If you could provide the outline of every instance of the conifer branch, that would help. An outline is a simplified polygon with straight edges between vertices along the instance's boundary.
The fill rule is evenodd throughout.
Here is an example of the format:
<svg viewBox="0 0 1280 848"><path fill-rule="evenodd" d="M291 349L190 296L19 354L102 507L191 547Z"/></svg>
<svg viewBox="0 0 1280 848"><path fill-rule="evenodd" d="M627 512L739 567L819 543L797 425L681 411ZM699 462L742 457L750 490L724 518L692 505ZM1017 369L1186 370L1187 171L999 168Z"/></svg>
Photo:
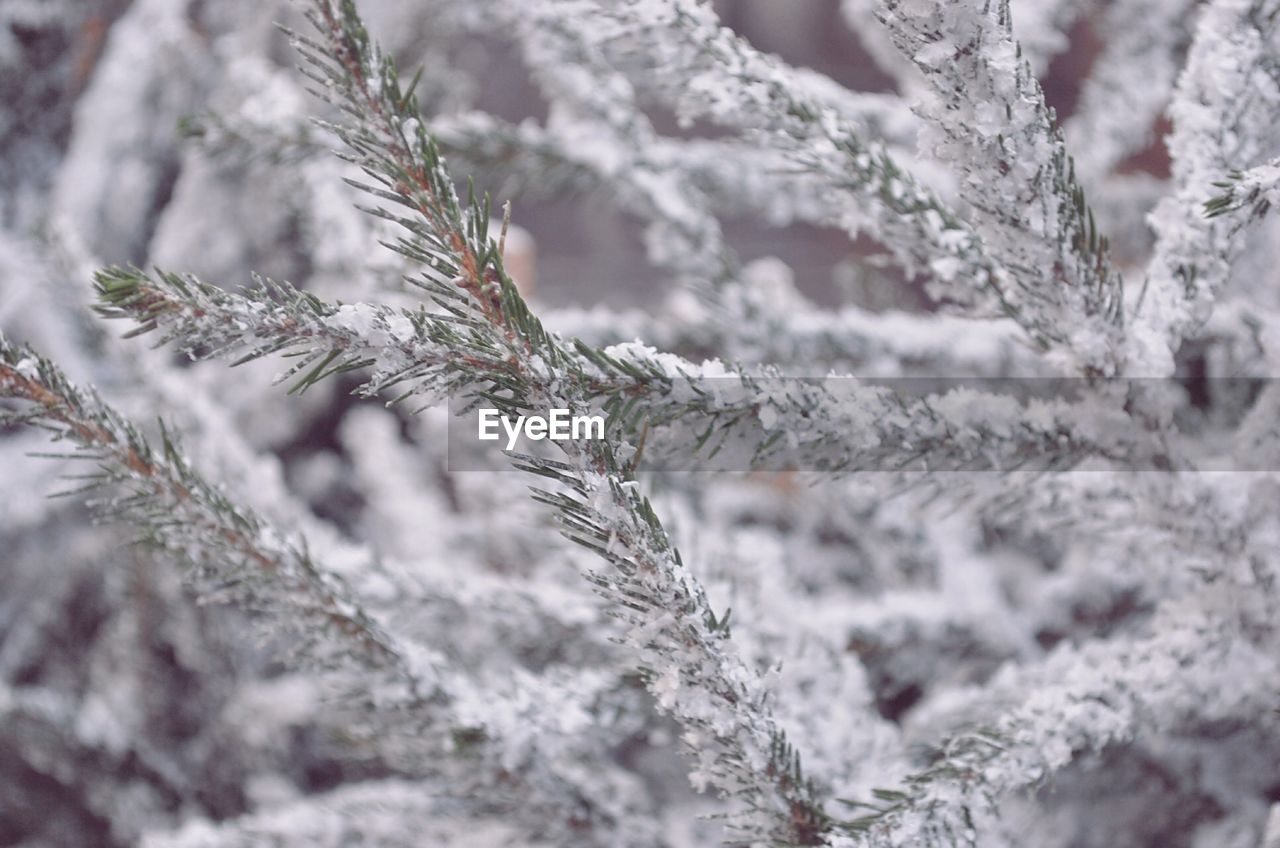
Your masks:
<svg viewBox="0 0 1280 848"><path fill-rule="evenodd" d="M1098 232L1054 114L1045 104L1041 88L1012 33L1009 1L923 4L885 0L879 14L900 52L910 57L928 80L934 96L922 108L935 133L929 144L940 157L958 166L974 227L991 255L1009 275L1010 288L1005 294L1031 333L1074 361L1077 368L1089 375L1111 375L1117 373L1123 321L1123 282L1109 256L1106 237Z"/></svg>
<svg viewBox="0 0 1280 848"><path fill-rule="evenodd" d="M286 610L298 619L301 633L332 633L365 667L397 671L414 680L406 654L391 636L363 609L340 577L321 568L304 548L278 536L253 513L239 507L189 465L173 433L161 422L162 449L156 450L132 424L93 393L73 386L54 364L29 349L19 348L0 335L0 397L22 402L26 407L3 415L3 423L47 428L55 441L68 441L76 448L75 457L93 462L97 470L81 477L84 485L74 491L91 491L108 485L124 489L125 495L95 502L110 516L135 526L140 540L184 560L204 591L251 608Z"/></svg>
<svg viewBox="0 0 1280 848"><path fill-rule="evenodd" d="M201 476L191 465L169 428L161 421L162 450L155 450L138 429L94 392L73 386L53 364L28 348L16 347L0 334L0 397L21 403L17 411L0 410L0 426L25 425L50 431L54 441L70 443L76 450L70 457L95 463L96 471L76 477L82 485L69 494L117 488L122 494L105 494L91 502L101 513L136 530L137 540L187 564L189 581L206 598L272 617L277 627L298 637L291 649L325 669L354 669L379 681L377 694L370 694L367 676L356 686L357 709L377 709L386 738L375 743L407 748L398 757L411 774L432 770L407 752L437 758L442 743L451 748L465 735L469 756L458 758L473 795L464 801L480 806L518 780L540 814L531 816L530 825L545 829L567 824L545 816L587 816L603 830L609 826L609 813L591 785L575 786L566 793L576 799L570 811L560 795L580 777L543 764L498 767L508 757L504 749L528 731L495 721L478 724L461 707L470 703L507 704L526 726L541 713L551 716L562 700L579 701L593 688L612 687L616 681L591 669L579 680L506 680L500 689L475 684L441 663L436 654L388 629L343 577L311 556L305 539L290 540ZM491 761L492 768L476 773L476 760ZM602 834L601 845L617 843ZM553 740L554 727L542 731ZM584 736L579 744L596 744Z"/></svg>
<svg viewBox="0 0 1280 848"><path fill-rule="evenodd" d="M737 260L723 239L720 225L704 193L685 179L680 169L652 153L660 139L637 102L632 83L607 61L593 40L594 19L578 3L533 1L518 8L499 6L512 16L509 23L519 40L526 63L552 106L547 131L557 137L557 146L569 160L578 160L623 200L623 205L649 222L645 243L652 259L697 283L718 286L737 275Z"/></svg>
<svg viewBox="0 0 1280 848"><path fill-rule="evenodd" d="M1246 170L1271 152L1269 145L1280 117L1275 105L1280 92L1275 56L1280 40L1280 5L1270 0L1216 0L1205 6L1169 110L1174 126L1169 142L1175 194L1161 201L1150 218L1156 234L1156 247L1147 267L1143 296L1135 311L1129 351L1130 373L1161 377L1173 371L1173 355L1183 338L1207 319L1217 292L1225 285L1231 262L1242 248L1237 229L1204 214L1221 208L1213 198L1225 175Z"/></svg>
<svg viewBox="0 0 1280 848"><path fill-rule="evenodd" d="M699 365L635 342L599 349L578 341L566 344L537 325L528 325L537 352L576 384L577 402L609 414L609 432L625 439L650 431L649 457L687 457L690 451L748 468L775 465L803 470L1064 468L1090 455L1146 467L1162 454L1160 442L1134 431L1126 415L1102 399L1021 401L962 387L917 397L855 378L793 379L768 368L745 372L711 359ZM176 341L192 357L238 356L236 364L278 352L298 360L277 379L298 392L329 376L370 367L362 394L423 398L426 405L452 393L515 393L503 400L512 410L554 407L530 394L527 375L512 360L512 339L494 335L464 313L446 315L367 304L335 305L271 280L234 294L189 276L113 268L98 273L99 310L104 316L139 321L131 336L161 328L161 342Z"/></svg>
<svg viewBox="0 0 1280 848"><path fill-rule="evenodd" d="M1280 533L1280 321L1269 290L1275 227L1253 227L1280 197L1278 0L1209 0L1173 104L1172 181L1125 157L1144 142L1189 37L1190 0L843 0L845 12L900 93L864 96L753 48L760 23L817 26L832 12L756 4L723 26L711 0L435 0L379 3L382 48L368 37L353 0L304 0L316 32L293 38L326 109L307 127L302 86L245 9L191 17L166 0L144 0L103 21L104 59L91 76L63 54L93 14L53 0L0 7L0 69L0 93L20 78L62 92L69 74L89 84L44 117L73 120L63 157L48 157L47 132L25 120L52 99L0 96L0 279L0 322L138 409L160 408L164 423L144 431L32 352L0 340L0 449L26 451L42 429L66 447L56 472L82 464L97 514L118 518L182 568L95 569L117 534L77 526L79 513L27 505L53 468L4 461L9 500L0 510L8 564L0 604L0 827L30 842L118 841L152 846L476 842L640 848L726 837L736 845L945 848L1086 841L1134 844L1258 842L1279 779ZM486 181L538 195L603 194L647 230L650 261L690 284L656 316L605 307L536 316L506 270L510 216L455 181L440 154ZM878 256L858 261L856 309L811 304L779 260L738 263L722 221L753 225L808 223L862 236L850 255L879 248L940 301L993 321L875 312L901 276ZM84 319L73 283L98 265L92 252L168 267L198 240L202 265L253 255L300 281L223 289L189 275L109 266L96 275L98 312L167 347L123 352ZM465 112L476 60L497 38L512 42L549 107L542 125ZM1075 170L1035 77L1062 51L1051 77L1094 61L1068 138L1087 145ZM179 573L201 601L228 600L271 622L285 654L265 669L238 627L186 607ZM309 395L291 407L224 370L173 365L171 346L198 360L283 358L279 380ZM512 417L605 415L604 438L546 439L525 456ZM65 284L49 278L19 230L70 219ZM448 448L477 407L502 413L512 443ZM1173 188L1152 222L1159 240L1143 290L1122 292L1116 268L1150 252L1146 213ZM183 127L206 152L237 157L218 169L174 151L172 127L192 107L213 109ZM905 469L893 474L645 474L668 469ZM796 259L807 289L832 234L784 233L778 247L823 244ZM347 388L394 402L460 402L416 416L339 396ZM511 463L515 474L457 474L459 457ZM1160 775L1159 792L1111 792L1136 770ZM699 795L667 791L683 750ZM509 54L478 70L508 98ZM360 187L369 218L351 210L336 175ZM402 85L390 54L425 60ZM1031 470L1027 473L918 475L919 469ZM849 76L870 71L860 55L838 57ZM51 796L72 815L37 822ZM678 138L658 132L668 112L684 125ZM307 158L341 145L346 165ZM1098 241L1093 216L1116 236L1110 252ZM376 237L399 254L369 259Z"/></svg>
<svg viewBox="0 0 1280 848"><path fill-rule="evenodd" d="M788 364L837 363L845 353L856 361L861 349L881 346L855 332L845 341L826 333L818 351L798 339L797 351L785 346L792 334L779 334L768 324L784 315L758 312L751 299L734 295L742 286L742 270L722 239L713 208L729 215L757 214L779 224L795 221L824 225L839 221L845 214L840 196L827 190L824 183L775 150L742 140L679 140L656 136L631 94L631 84L605 64L578 16L557 4L541 4L537 15L523 12L512 21L545 92L558 106L546 127L527 121L516 126L481 112L434 117L427 123L431 135L453 162L499 182L505 189L539 196L578 192L606 193L626 211L648 222L651 256L687 279L707 303L706 321L698 325L700 354ZM275 159L327 152L308 126L259 125L248 117L211 114L192 120L190 132L210 154ZM806 303L805 316L788 309L803 336L811 323L823 323L824 314ZM592 84L584 86L577 69L585 64L593 69ZM624 336L646 338L661 344L664 334L651 332ZM612 79L605 98L599 79ZM594 138L591 146L580 143L585 134Z"/></svg>
<svg viewBox="0 0 1280 848"><path fill-rule="evenodd" d="M831 825L809 783L801 778L798 759L766 708L758 680L738 660L698 584L683 565L647 499L640 495L609 442L565 443L567 463L527 458L517 466L566 486L561 491L543 491L537 496L555 508L565 536L599 552L611 569L592 578L632 627L631 639L653 687L662 680L661 704L708 745L699 749L701 771L720 792L737 797L746 806L738 825L756 838L800 844L824 844ZM505 272L496 242L489 238L487 209L459 203L434 142L419 123L413 93L400 89L394 65L373 46L352 3L318 0L308 15L319 34L320 42L294 36L320 94L349 116L349 122L333 127L375 185L360 185L380 200L410 209L414 216L403 218L380 212L404 225L409 234L396 247L425 266L423 283L462 328L466 347L429 363L431 368L448 368L448 355L480 349L500 352L506 369L498 386L511 404L535 408L562 407L577 413L585 410L585 387L555 372L563 360L562 347L540 327ZM111 271L100 281L110 308L138 307L157 320L169 307L149 300L148 290L119 284L123 276ZM321 359L303 379L304 385L322 376L328 367L355 367L358 360L337 353ZM217 339L223 348L230 340L225 333ZM388 330L385 314L375 315Z"/></svg>
<svg viewBox="0 0 1280 848"><path fill-rule="evenodd" d="M616 28L601 47L626 55L636 67L632 79L642 79L686 120L704 119L729 125L785 155L801 169L839 189L830 199L825 223L843 227L851 236L863 232L887 246L908 275L923 274L934 296L989 313L1008 315L1033 330L1020 315L1004 276L986 252L980 239L955 211L900 164L872 130L830 100L825 90L798 82L778 60L760 53L720 23L709 4L690 0L661 0L651 3L614 3L607 10ZM1032 332L1035 342L1045 343L1043 332ZM653 32L663 32L662 38L646 37Z"/></svg>
<svg viewBox="0 0 1280 848"><path fill-rule="evenodd" d="M1043 786L1060 770L1115 743L1147 738L1158 739L1185 732L1186 721L1238 722L1265 712L1278 695L1271 675L1256 672L1273 664L1268 656L1239 636L1234 623L1207 616L1202 611L1174 604L1159 612L1147 634L1113 643L1095 642L1081 648L1063 647L1035 666L999 677L986 691L952 701L950 707L962 724L997 711L998 717L983 730L954 732L940 747L936 763L907 779L904 789L878 793L879 804L864 819L869 846L916 844L940 848L977 844L976 822L997 812L998 801L1008 793Z"/></svg>
<svg viewBox="0 0 1280 848"><path fill-rule="evenodd" d="M203 344L215 353L248 345L250 357L301 346L305 387L330 371L373 365L383 387L411 375L446 389L451 375L480 375L506 393L512 406L538 408L553 404L583 410L593 390L584 368L565 367L580 355L602 373L628 376L635 387L673 379L667 364L649 351L629 350L624 357L579 346L571 350L541 329L503 270L501 257L486 232L488 216L458 203L433 142L414 118L413 96L400 93L391 63L378 60L352 8L321 4L314 19L329 47L313 45L308 55L320 83L358 119L353 127L336 127L355 152L355 159L380 186L366 186L377 198L411 208L420 218L394 218L411 233L397 247L429 268L419 282L449 314L445 318L367 307L336 307L269 283L255 304L186 279L162 276L160 286L135 272L107 271L98 281L108 314L136 313L143 331L173 322L188 352ZM639 494L609 442L567 446L567 462L519 457L516 465L565 487L541 491L537 497L555 508L567 537L596 551L613 568L592 578L606 595L618 600L634 632L631 638L663 707L672 711L692 733L717 743L700 749L702 779L745 800L744 832L805 844L818 844L842 825L823 812L792 751L763 704L762 692L728 648L721 623L671 546L651 506ZM378 345L360 337L371 330L381 336ZM559 369L553 379L545 365ZM710 692L710 704L698 704Z"/></svg>

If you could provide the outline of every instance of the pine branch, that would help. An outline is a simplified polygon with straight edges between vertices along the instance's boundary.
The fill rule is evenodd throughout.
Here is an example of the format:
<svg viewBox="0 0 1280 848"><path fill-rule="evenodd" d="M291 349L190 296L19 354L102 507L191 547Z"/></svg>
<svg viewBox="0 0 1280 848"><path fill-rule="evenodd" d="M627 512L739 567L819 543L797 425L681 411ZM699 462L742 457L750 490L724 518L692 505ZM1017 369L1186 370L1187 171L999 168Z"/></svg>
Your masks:
<svg viewBox="0 0 1280 848"><path fill-rule="evenodd" d="M1077 759L1100 752L1113 743L1162 738L1185 733L1188 722L1247 722L1269 711L1277 696L1268 655L1242 638L1235 625L1207 614L1192 603L1163 609L1143 636L1057 650L1042 663L998 678L987 690L951 700L951 708L963 723L998 712L986 731L956 733L940 747L940 759L906 781L903 789L879 793L881 802L865 819L867 844L879 846L910 844L942 848L978 844L974 821L991 814L1005 794L1042 785Z"/></svg>
<svg viewBox="0 0 1280 848"><path fill-rule="evenodd" d="M1044 333L1020 316L1014 293L972 229L945 203L897 162L892 151L875 140L876 132L833 101L825 87L815 87L799 80L775 58L762 54L719 22L709 4L691 0L663 0L644 4L611 3L607 11L615 31L604 30L601 47L622 55L635 64L631 78L643 81L685 120L705 119L741 130L790 159L798 168L819 178L829 189L827 224L843 227L851 236L864 232L887 246L908 275L925 274L932 294L981 311L1008 315L1028 327L1036 343L1046 343Z"/></svg>
<svg viewBox="0 0 1280 848"><path fill-rule="evenodd" d="M540 733L550 746L564 746L555 717L566 702L590 703L598 691L616 686L616 678L590 669L572 680L505 678L501 686L475 684L444 666L434 653L390 631L340 575L312 557L305 540L295 542L281 535L253 511L243 508L194 470L168 427L161 423L163 450L155 450L138 429L95 394L73 386L54 365L28 348L17 348L0 335L0 397L18 401L25 408L0 414L0 424L32 426L50 431L53 439L74 444L74 458L95 463L95 472L78 477L84 483L77 492L113 488L123 493L93 501L98 511L137 530L139 540L187 564L189 579L205 597L271 616L276 627L299 637L293 648L324 669L350 669L382 679L372 690L367 675L360 679L354 709L365 717L373 708L382 738L370 740L373 747L395 749L398 763L410 773L430 771L442 748L453 749L463 734L469 739L467 756L456 758L470 789L461 802L482 806L519 785L533 812L525 820L534 829L553 830L575 816L601 830L599 845L618 844L609 804L625 789L595 780L581 786L578 771L551 763L513 763L507 748L526 737L531 723L546 722ZM508 705L495 716L518 716L518 728L493 718L478 724L467 704ZM590 748L589 758L604 758L603 741L575 732L572 742ZM345 726L343 735L359 737L353 726ZM415 601L443 602L417 593ZM478 760L489 767L477 771Z"/></svg>
<svg viewBox="0 0 1280 848"><path fill-rule="evenodd" d="M608 108L594 101L602 91L595 84L580 92L572 83L579 78L565 69L579 66L584 51L591 55L596 78L612 73L587 46L587 36L545 10L539 16L519 15L519 27L549 95L562 94L561 109L585 117L560 117L544 128L527 121L517 126L480 112L432 118L428 129L451 161L528 197L590 192L609 195L622 209L649 222L651 254L691 283L706 304L703 321L688 328L700 338L693 350L704 356L724 355L750 362L858 368L870 351L881 351L889 335L854 314L829 331L817 329L830 321L826 313L798 299L783 312L765 312L755 307L755 298L742 297L742 271L722 239L712 208L722 215L762 215L778 226L794 221L824 225L840 219L842 204L821 180L795 166L776 151L740 140L681 140L657 137L629 98L610 95ZM328 152L311 127L295 122L258 123L244 116L229 117L211 113L191 122L191 132L210 155L274 161ZM622 334L622 339L644 337L667 349L683 344L651 322L647 332ZM628 83L615 75L609 91L629 91ZM592 145L581 144L585 133L595 137ZM975 339L985 331L975 327Z"/></svg>
<svg viewBox="0 0 1280 848"><path fill-rule="evenodd" d="M1094 455L1149 468L1165 451L1156 439L1135 431L1126 415L1100 396L1075 403L1055 399L1027 402L961 387L915 398L856 378L791 379L768 368L749 373L713 360L698 365L634 342L599 350L579 341L567 345L535 324L510 337L493 333L464 313L447 315L364 304L337 306L278 282L263 281L236 294L187 276L107 268L96 278L102 315L139 321L131 336L157 329L189 355L203 358L238 355L237 363L279 352L298 359L279 379L299 391L331 375L369 367L372 372L359 391L368 396L393 393L395 400L418 396L427 404L453 393L503 398L510 410L558 408L549 396L537 395L515 357L539 355L575 384L575 402L609 414L608 433L624 439L648 432L650 465L688 461L690 452L735 468L775 467L836 471L867 469L1062 468ZM514 339L538 339L523 355Z"/></svg>
<svg viewBox="0 0 1280 848"><path fill-rule="evenodd" d="M919 122L900 98L891 95L855 91L812 69L789 65L776 56L762 53L721 23L710 4L692 0L662 0L656 3L635 3L622 0L591 4L596 22L596 31L581 30L587 46L603 51L612 63L626 71L637 91L670 105L683 125L704 119L724 128L739 131L776 128L775 122L795 126L825 113L832 120L857 129L858 136L879 141L895 155L912 151ZM739 107L748 104L799 107L753 111Z"/></svg>
<svg viewBox="0 0 1280 848"><path fill-rule="evenodd" d="M669 205L645 198L659 198L653 180L635 179L610 156L590 153L581 143L580 126L564 121L541 126L529 120L515 124L481 111L429 117L428 130L456 170L481 175L506 193L528 198L556 197L579 193L609 195L623 209L642 218L658 221L670 213ZM839 221L842 205L832 199L824 182L794 167L793 161L776 151L742 139L681 139L657 136L645 142L640 178L651 173L676 175L683 186L694 186L710 206L723 216L759 215L778 227L797 222L825 225ZM305 119L262 121L252 116L211 111L187 118L182 127L187 138L210 156L238 161L292 162L330 153L330 136ZM680 216L672 214L668 226L681 228ZM627 155L612 144L608 149L614 155Z"/></svg>
<svg viewBox="0 0 1280 848"><path fill-rule="evenodd" d="M382 201L411 209L413 217L390 216L409 231L396 247L428 266L418 283L435 298L445 314L396 312L382 307L329 305L276 284L264 284L257 294L231 295L184 278L149 279L137 272L108 271L98 281L108 314L135 314L143 320L140 330L173 326L190 353L220 352L247 347L249 357L292 348L303 357L302 387L334 370L373 365L376 386L414 382L434 392L488 381L513 407L585 410L595 393L660 390L648 411L656 416L683 414L689 399L671 396L684 364L638 348L603 351L567 346L543 330L506 276L497 244L487 236L488 210L459 203L433 142L414 117L416 104L397 87L393 66L377 57L350 5L320 4L314 19L328 45L311 45L309 56L318 82L356 121L336 128L375 185L365 187ZM591 576L631 628L629 640L661 705L683 722L702 759L698 777L745 803L745 814L734 820L744 833L785 842L819 844L846 827L826 813L764 701L763 690L726 642L726 628L684 566L652 509L610 442L567 443L564 463L519 456L517 466L557 484L536 496L556 510L564 535L599 554L611 568ZM930 421L930 407L903 409L899 400L871 389L833 417L832 431L902 426L894 421ZM944 419L985 420L987 399L950 398ZM734 407L713 397L696 401L693 408L716 414L759 413L763 399ZM810 416L829 402L825 396L802 394L781 404ZM989 433L1005 433L1019 411L999 408ZM934 438L950 439L949 420L944 420ZM1056 446L1061 434L1052 422L1047 435ZM1043 425L1044 417L1032 417L1031 430ZM592 382L613 379L612 389Z"/></svg>
<svg viewBox="0 0 1280 848"><path fill-rule="evenodd" d="M55 365L29 349L16 347L0 334L0 396L22 402L26 408L3 415L3 422L49 429L54 440L73 443L76 457L94 463L96 471L82 476L81 491L110 486L122 489L125 494L95 502L110 517L135 526L141 540L186 562L198 584L208 593L236 600L241 606L284 610L297 620L300 633L332 634L343 648L337 658L325 658L320 641L310 640L322 663L349 656L365 667L395 672L414 682L417 675L398 643L360 606L342 579L318 565L304 548L278 536L253 513L239 507L189 465L173 433L161 423L162 448L157 452L134 426L92 392L72 386ZM424 697L431 692L424 682L412 685Z"/></svg>
<svg viewBox="0 0 1280 848"><path fill-rule="evenodd" d="M131 337L162 328L159 344L173 342L192 358L213 358L240 353L236 365L278 352L297 361L276 382L294 381L291 392L301 392L324 378L363 368L372 368L367 392L371 394L407 383L411 393L444 397L462 375L482 373L497 381L506 378L511 370L505 356L506 341L479 330L480 325L459 315L442 315L366 304L334 305L286 284L258 278L254 286L235 294L187 275L158 272L154 277L136 269L108 268L96 274L97 311L106 318L127 318L139 322L127 335Z"/></svg>
<svg viewBox="0 0 1280 848"><path fill-rule="evenodd" d="M136 317L142 330L159 329L191 355L208 356L249 350L240 361L280 351L295 353L301 359L282 379L302 375L294 387L302 389L335 372L373 364L374 376L365 387L369 393L394 387L403 394L434 394L486 379L518 394L510 402L535 405L534 393L551 391L544 383L553 376L496 356L495 349L525 337L487 334L483 324L421 312L408 313L377 306L333 306L282 284L265 282L242 294L232 294L189 277L161 274L154 280L137 271L110 268L97 277L102 312L109 317ZM616 568L616 575L592 575L592 582L625 603L624 619L647 635L634 643L649 670L683 659L682 699L667 705L678 717L730 749L757 739L768 762L784 753L781 734L767 722L761 727L744 715L730 733L682 702L709 689L725 700L730 715L760 711L764 695L747 691L740 666L721 643L725 636L700 592L684 571L646 499L638 494L608 445L597 441L599 453L579 456L576 469L529 458L516 460L527 471L574 485L570 493L542 491L537 497L560 510L565 536L604 556ZM750 787L752 770L729 762L704 765L714 786ZM779 764L776 779L781 791L803 804L809 790ZM561 363L573 361L569 353L556 353L556 340L546 335L538 352ZM668 610L681 610L672 623L679 635L652 630L654 619L668 619ZM685 651L694 651L698 659L681 658ZM565 397L542 404L573 403ZM615 508L602 512L601 503L613 503Z"/></svg>
<svg viewBox="0 0 1280 848"><path fill-rule="evenodd" d="M1123 321L1123 281L1109 258L1107 240L1097 230L1053 112L1045 104L1042 91L1013 35L1008 1L924 4L885 0L879 14L899 50L917 64L935 93L923 112L935 130L931 147L960 170L975 228L990 254L1009 274L1010 288L1005 294L1033 335L1066 356L1086 375L1109 375L1117 373Z"/></svg>
<svg viewBox="0 0 1280 848"><path fill-rule="evenodd" d="M666 447L661 431L650 430L650 449L680 455L688 451L687 434L691 427L705 434L696 447L714 453L746 450L743 467L768 467L769 459L782 459L784 467L830 471L877 469L973 469L1064 468L1091 454L1147 467L1165 454L1158 441L1132 429L1127 416L1102 397L1085 398L1078 406L1059 400L1021 402L1011 397L960 387L918 397L854 378L831 377L819 381L789 379L768 368L755 373L738 372L712 360L695 367L636 342L597 352L578 347L601 370L603 391L612 396L606 410L622 409L622 420L647 421L652 428L672 425L678 440Z"/></svg>
<svg viewBox="0 0 1280 848"><path fill-rule="evenodd" d="M1205 205L1225 175L1250 168L1271 152L1270 142L1280 117L1275 105L1280 94L1280 73L1275 56L1280 40L1280 5L1272 0L1216 0L1204 8L1169 111L1175 127L1169 141L1175 194L1160 202L1150 219L1158 241L1147 268L1143 295L1135 311L1128 358L1130 374L1157 376L1173 373L1173 357L1183 338L1205 321L1241 247L1237 229L1205 214Z"/></svg>
<svg viewBox="0 0 1280 848"><path fill-rule="evenodd" d="M606 60L593 39L597 22L594 5L562 0L534 0L518 7L500 3L495 10L500 20L504 16L519 41L525 61L551 106L548 128L567 159L578 161L620 198L624 206L649 222L645 240L651 259L697 284L716 286L737 275L737 259L724 241L719 223L703 193L685 180L680 170L651 153L660 139L637 102L632 83Z"/></svg>
<svg viewBox="0 0 1280 848"><path fill-rule="evenodd" d="M765 706L757 679L735 658L702 592L674 551L655 513L628 478L609 443L596 441L584 444L568 443L566 464L531 459L520 464L528 470L562 481L568 490L538 495L556 508L566 536L601 552L612 570L595 576L595 582L633 625L632 641L654 678L670 671L680 684L662 701L690 731L708 737L703 767L720 792L736 794L747 807L742 827L762 839L821 845L830 825L807 784L799 779L799 764ZM508 365L503 386L513 403L535 407L563 407L577 413L585 409L584 388L556 373L562 350L530 313L503 268L498 243L488 238L487 209L460 205L434 143L418 121L414 96L400 88L394 67L370 41L352 3L319 1L308 15L320 34L321 43L295 37L319 92L352 119L333 128L352 150L352 157L377 185L361 186L380 199L410 209L413 217L398 219L410 233L397 247L425 265L424 282L459 323L464 351L501 351ZM109 285L121 276L108 274L104 291L113 307L136 306L158 319L168 306L138 300L142 289ZM319 361L302 383L317 380L331 364L354 367L356 360L338 354ZM448 368L450 352L442 350L431 368ZM390 331L384 314L374 317Z"/></svg>

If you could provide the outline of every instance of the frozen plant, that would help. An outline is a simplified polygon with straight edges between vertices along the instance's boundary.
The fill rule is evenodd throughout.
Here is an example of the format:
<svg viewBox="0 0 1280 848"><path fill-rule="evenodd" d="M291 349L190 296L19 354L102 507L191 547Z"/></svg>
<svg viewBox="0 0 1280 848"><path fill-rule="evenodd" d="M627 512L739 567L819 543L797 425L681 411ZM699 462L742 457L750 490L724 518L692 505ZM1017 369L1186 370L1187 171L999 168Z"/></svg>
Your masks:
<svg viewBox="0 0 1280 848"><path fill-rule="evenodd" d="M840 10L891 91L865 92L761 50L705 0L300 0L296 3L144 1L43 5L0 5L0 65L57 94L44 124L19 132L41 98L18 95L0 107L0 185L0 540L0 840L5 844L611 846L1261 846L1275 843L1280 799L1280 498L1274 369L1280 360L1275 204L1280 201L1280 1L845 0ZM565 291L570 265L533 259L560 227L556 204L591 195L593 217L639 225L633 261L671 278L664 300L641 307L551 305L534 287ZM603 435L466 456L450 423L486 415L604 419ZM743 224L847 238L844 303L812 284L810 262L756 256ZM1069 115L1054 108L1054 77L1082 38L1097 42ZM516 64L546 110L499 109L502 63Z"/></svg>

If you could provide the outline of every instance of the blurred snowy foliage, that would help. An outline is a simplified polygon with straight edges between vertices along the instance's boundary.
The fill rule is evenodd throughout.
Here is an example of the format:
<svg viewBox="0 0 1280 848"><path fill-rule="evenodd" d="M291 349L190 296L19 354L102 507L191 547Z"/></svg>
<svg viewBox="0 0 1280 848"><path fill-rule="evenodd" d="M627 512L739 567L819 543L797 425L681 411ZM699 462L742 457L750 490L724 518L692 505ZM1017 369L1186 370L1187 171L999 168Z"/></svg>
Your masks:
<svg viewBox="0 0 1280 848"><path fill-rule="evenodd" d="M0 0L0 594L0 846L667 846L750 845L1231 848L1280 845L1280 394L1268 382L1279 364L1280 4L1277 0L851 0L787 4L685 0L360 0L357 7L382 51L307 24L302 9L351 25L351 9L331 0ZM449 473L445 407L422 402L488 380L522 397L573 405L615 389L656 422L556 464L517 462L551 481L532 499L526 472ZM905 400L880 387L837 398L819 389L774 390L757 376L876 376L1082 379L1086 401L1026 406L965 389ZM700 460L666 425L688 418L762 450L778 438L826 473L640 474L626 464L639 451ZM480 212L447 208L450 179L515 203L503 256L487 257ZM277 23L316 39L348 81L299 74L299 52ZM413 277L480 329L462 339L405 277ZM901 443L937 473L868 472ZM301 356L305 394L281 391L279 350ZM680 393L686 375L734 381L731 397ZM171 342L127 341L89 306ZM109 484L86 495L49 499L97 468ZM415 99L400 98L383 59L418 77ZM372 202L415 217L407 229L356 208ZM393 407L363 397L394 385L417 396ZM372 200L343 181L372 179L386 190ZM210 359L225 352L253 359L233 371ZM1047 444L1058 460L1018 470ZM251 272L292 283L249 288Z"/></svg>

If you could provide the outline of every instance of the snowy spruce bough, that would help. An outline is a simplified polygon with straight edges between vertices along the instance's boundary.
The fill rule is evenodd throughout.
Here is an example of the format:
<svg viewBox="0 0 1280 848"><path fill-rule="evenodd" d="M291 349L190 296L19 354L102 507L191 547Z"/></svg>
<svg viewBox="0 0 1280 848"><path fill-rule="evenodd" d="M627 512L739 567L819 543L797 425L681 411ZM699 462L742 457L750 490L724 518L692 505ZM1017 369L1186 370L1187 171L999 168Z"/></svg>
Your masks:
<svg viewBox="0 0 1280 848"><path fill-rule="evenodd" d="M29 794L75 807L65 827L151 848L278 845L834 846L1273 846L1280 837L1280 488L1277 437L1280 296L1273 206L1280 201L1280 1L845 0L841 11L898 92L865 95L755 49L698 0L367 0L395 43L379 47L351 0L302 0L286 32L301 74L267 60L270 29L239 42L234 25L206 58L226 64L208 110L192 116L162 96L198 43L176 3L136 0L112 26L47 211L68 219L28 245L6 231L0 325L0 361L7 534L14 538L13 597L40 601L0 607L0 738ZM233 204L216 169L275 175L306 238L307 287L261 277L218 285L169 267L96 261L116 240L139 237L116 190L160 179L140 160L110 173L85 170L95 154L161 156L113 110L124 101L181 120L190 158L146 255L170 254L194 205ZM596 192L642 223L648 258L678 283L661 313L535 309L512 269L519 204L492 209L484 185L532 198ZM726 217L818 225L873 240L883 254L864 269L878 286L923 284L936 310L886 313L808 303L778 260L740 262L721 229ZM479 34L512 40L550 108L546 121L515 124L466 108L467 66L449 51ZM95 651L76 655L72 686L47 673L60 602L18 567L45 558L88 563L103 582ZM1048 107L1039 80L1079 21L1090 21L1102 42L1069 118ZM447 475L446 413L461 411L500 442L485 459L498 474ZM29 505L46 467L71 478L98 515L145 545L121 549L114 529L88 526L69 501ZM340 459L293 464L267 434L289 441L294 419L322 432ZM93 264L93 311L141 341L120 341L83 320L72 279ZM1128 167L1167 115L1168 177ZM183 708L180 732L146 711L171 686ZM352 515L321 508L336 478L348 477ZM691 131L663 136L648 117L656 106ZM998 390L1035 381L1072 388L1034 397ZM57 31L58 19L14 11L32 32ZM189 607L168 579L180 571L187 592L219 610ZM15 458L49 437L59 452L32 462ZM751 474L781 456L806 474ZM402 79L392 55L413 52L422 71ZM250 27L261 13L227 4L232 24ZM513 437L562 433L526 454ZM48 296L18 289L17 277L46 280ZM703 469L704 474L646 475L643 467Z"/></svg>

